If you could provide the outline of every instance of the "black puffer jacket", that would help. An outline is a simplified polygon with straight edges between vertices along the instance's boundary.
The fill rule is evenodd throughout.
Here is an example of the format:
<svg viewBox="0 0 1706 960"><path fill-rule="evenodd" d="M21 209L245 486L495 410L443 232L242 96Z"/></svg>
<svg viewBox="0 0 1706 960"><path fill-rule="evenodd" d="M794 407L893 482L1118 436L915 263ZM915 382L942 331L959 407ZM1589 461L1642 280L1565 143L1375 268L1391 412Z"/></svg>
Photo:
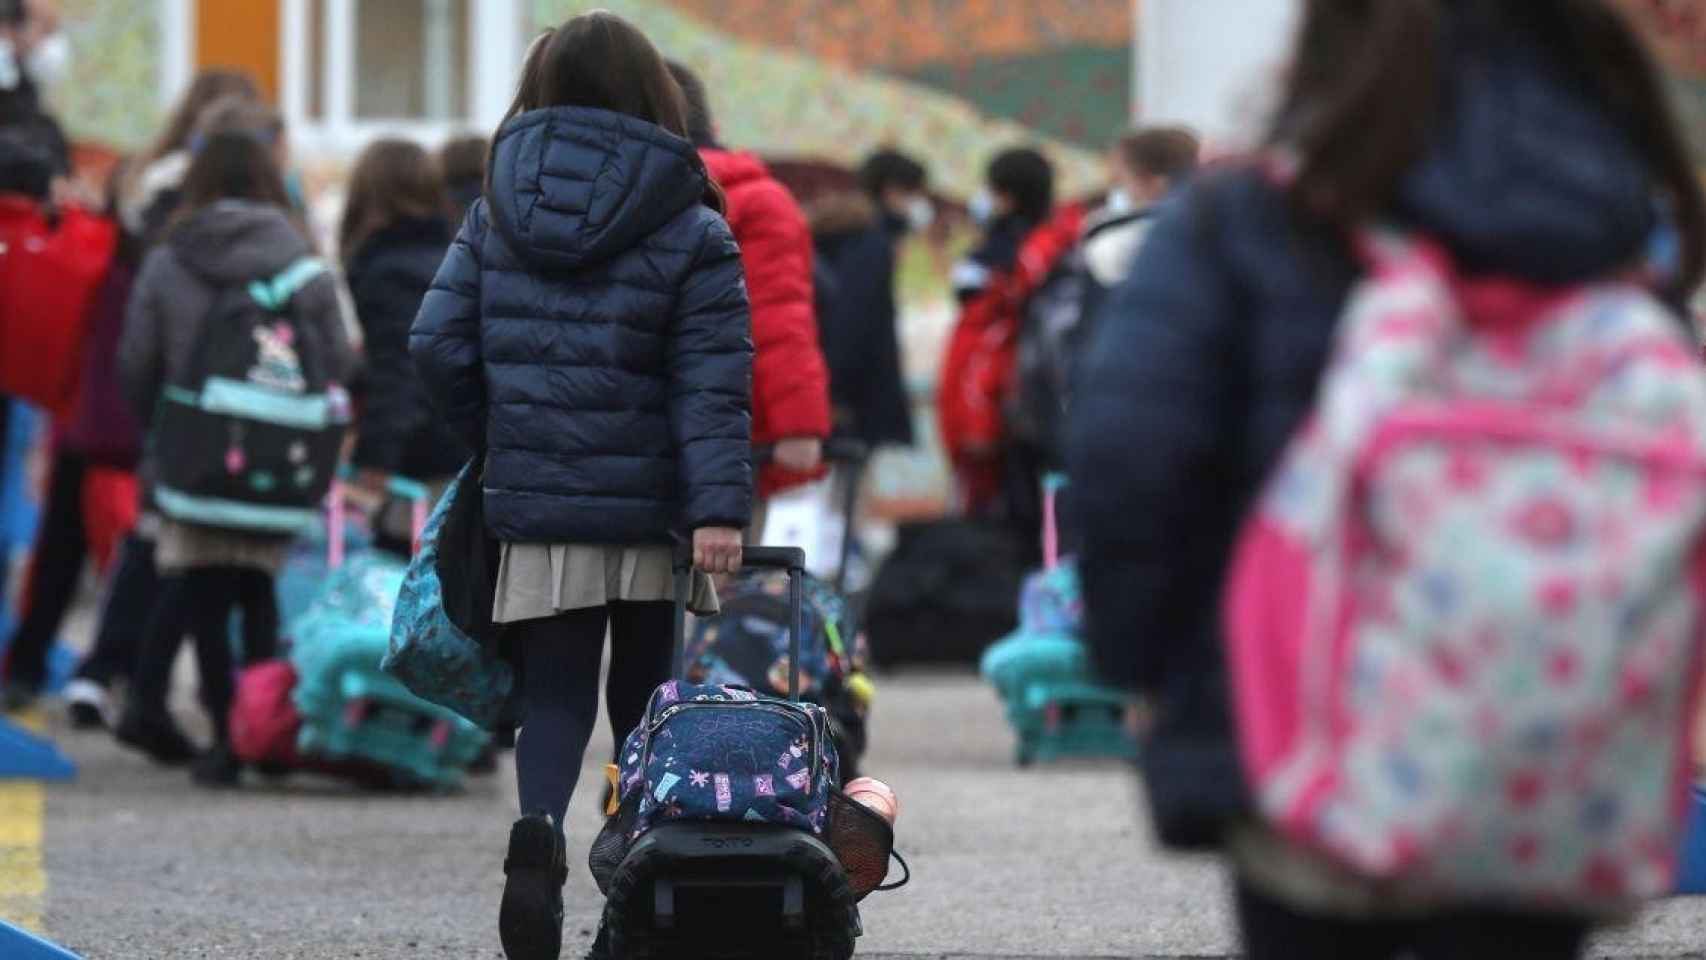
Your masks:
<svg viewBox="0 0 1706 960"><path fill-rule="evenodd" d="M353 460L356 466L419 479L432 479L454 475L467 460L467 452L460 439L433 413L426 391L409 355L409 331L451 241L451 228L445 219L400 221L368 238L347 262L346 277L363 335L365 371L361 384L362 410Z"/></svg>
<svg viewBox="0 0 1706 960"><path fill-rule="evenodd" d="M645 121L599 109L562 107L524 113L501 128L495 151L490 199L475 202L421 307L411 337L411 353L432 397L451 425L472 448L486 450L485 505L489 530L504 542L666 543L673 533L709 526L746 527L752 501L749 401L752 355L749 312L739 252L725 221L703 203L709 180L692 145Z"/></svg>
<svg viewBox="0 0 1706 960"><path fill-rule="evenodd" d="M878 214L862 200L855 204L841 203L828 213L820 212L813 225L817 262L830 277L828 292L820 288L819 337L830 370L831 392L840 426L872 447L887 444L909 446L913 441L913 427L898 338L895 281L897 248L907 229L900 219Z"/></svg>
<svg viewBox="0 0 1706 960"><path fill-rule="evenodd" d="M1246 801L1231 725L1221 651L1219 600L1231 545L1253 496L1310 410L1341 308L1356 273L1339 237L1295 217L1287 200L1254 171L1234 171L1196 183L1160 217L1123 286L1115 291L1083 362L1084 382L1071 413L1069 467L1075 483L1069 513L1083 541L1080 562L1094 648L1106 677L1150 693L1159 706L1159 725L1142 754L1151 805L1163 841L1188 846L1210 844ZM1619 123L1572 88L1568 67L1550 62L1515 36L1466 24L1454 34L1447 107L1428 152L1402 181L1392 215L1448 244L1465 268L1551 284L1587 281L1636 262L1656 226L1652 186Z"/></svg>

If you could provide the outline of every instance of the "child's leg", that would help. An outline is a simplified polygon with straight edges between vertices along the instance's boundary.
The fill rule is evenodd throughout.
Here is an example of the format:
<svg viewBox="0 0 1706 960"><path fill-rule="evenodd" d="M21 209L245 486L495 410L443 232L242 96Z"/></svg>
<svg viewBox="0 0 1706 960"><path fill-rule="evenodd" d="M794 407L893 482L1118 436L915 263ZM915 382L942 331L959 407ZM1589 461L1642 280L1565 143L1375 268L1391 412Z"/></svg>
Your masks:
<svg viewBox="0 0 1706 960"><path fill-rule="evenodd" d="M159 578L153 562L153 542L133 533L126 537L120 548L119 560L111 577L100 615L94 649L79 667L77 676L106 687L116 680L129 678L136 662L138 648L159 588Z"/></svg>
<svg viewBox="0 0 1706 960"><path fill-rule="evenodd" d="M230 616L237 603L240 578L245 571L234 568L213 567L191 570L186 576L188 594L186 624L194 639L202 703L210 718L216 746L227 743L229 738L229 716L235 693L235 668L230 633Z"/></svg>
<svg viewBox="0 0 1706 960"><path fill-rule="evenodd" d="M526 717L517 741L515 755L521 813L546 812L560 831L580 770L582 758L596 720L599 672L607 622L607 609L600 607L573 611L554 617L512 624L516 646L523 660L523 693Z"/></svg>
<svg viewBox="0 0 1706 960"><path fill-rule="evenodd" d="M669 680L673 659L673 604L668 602L617 602L610 605L612 658L606 689L607 710L615 740L615 750L620 750L623 741L641 720L650 696L657 686Z"/></svg>
<svg viewBox="0 0 1706 960"><path fill-rule="evenodd" d="M243 569L236 572L239 604L242 610L243 665L248 666L278 657L280 626L275 581L271 574L257 569Z"/></svg>
<svg viewBox="0 0 1706 960"><path fill-rule="evenodd" d="M188 575L182 572L160 578L158 593L136 654L128 711L153 719L165 719L168 713L167 704L172 670L183 635L186 631Z"/></svg>

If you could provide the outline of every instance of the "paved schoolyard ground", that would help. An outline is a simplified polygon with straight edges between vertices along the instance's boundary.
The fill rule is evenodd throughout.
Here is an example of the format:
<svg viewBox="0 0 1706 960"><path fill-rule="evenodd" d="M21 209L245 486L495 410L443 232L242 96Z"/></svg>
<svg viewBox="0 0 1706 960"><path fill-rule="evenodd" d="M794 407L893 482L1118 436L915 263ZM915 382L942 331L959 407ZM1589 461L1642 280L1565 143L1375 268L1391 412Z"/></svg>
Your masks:
<svg viewBox="0 0 1706 960"><path fill-rule="evenodd" d="M100 736L58 734L83 768L79 782L47 789L43 895L0 882L0 913L32 910L50 933L88 958L363 958L501 958L494 928L504 846L514 804L508 769L449 797L400 798L359 794L333 782L302 778L218 795L195 791L182 773L154 768ZM880 687L869 771L895 785L901 801L899 839L916 872L911 888L867 900L860 956L893 958L1124 957L1223 957L1237 952L1224 903L1224 877L1213 862L1160 856L1144 836L1133 784L1123 770L1080 766L1014 769L1008 736L992 693L969 676L933 675L887 678ZM1594 948L1596 957L1706 957L1706 901L1677 901L1656 908L1637 927L1606 935ZM579 956L589 941L599 901L585 870L573 869L564 957ZM596 826L592 802L584 792L573 805L570 860L580 857Z"/></svg>

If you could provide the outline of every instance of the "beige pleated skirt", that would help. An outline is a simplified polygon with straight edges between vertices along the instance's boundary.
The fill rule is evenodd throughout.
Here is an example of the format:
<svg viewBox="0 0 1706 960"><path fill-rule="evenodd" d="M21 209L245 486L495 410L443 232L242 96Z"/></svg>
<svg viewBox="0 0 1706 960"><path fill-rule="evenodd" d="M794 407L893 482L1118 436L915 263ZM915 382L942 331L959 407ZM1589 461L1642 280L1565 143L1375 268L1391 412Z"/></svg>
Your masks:
<svg viewBox="0 0 1706 960"><path fill-rule="evenodd" d="M604 606L613 601L646 602L674 602L675 595L671 547L661 546L619 546L568 544L507 544L502 545L492 616L496 623L511 623L554 616L568 611ZM694 571L688 606L695 615L714 616L720 609L715 587L707 574Z"/></svg>

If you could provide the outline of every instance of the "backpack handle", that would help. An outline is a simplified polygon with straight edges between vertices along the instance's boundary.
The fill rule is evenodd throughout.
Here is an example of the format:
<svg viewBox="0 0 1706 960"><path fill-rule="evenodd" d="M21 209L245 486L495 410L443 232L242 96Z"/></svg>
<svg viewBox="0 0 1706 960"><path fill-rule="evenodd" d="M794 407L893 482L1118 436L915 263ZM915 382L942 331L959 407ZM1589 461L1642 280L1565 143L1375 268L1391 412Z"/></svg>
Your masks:
<svg viewBox="0 0 1706 960"><path fill-rule="evenodd" d="M803 591L806 561L805 551L797 547L754 547L745 547L742 554L742 567L757 569L785 570L789 577L790 630L789 651L789 700L800 700L800 658L803 629ZM674 549L674 618L672 656L674 663L672 674L677 680L684 680L687 667L686 646L686 619L688 598L691 588L693 560L691 543L678 542Z"/></svg>
<svg viewBox="0 0 1706 960"><path fill-rule="evenodd" d="M1042 481L1043 507L1043 520L1042 541L1045 569L1052 570L1059 565L1059 531L1057 509L1058 492L1068 484L1065 474L1051 472L1045 475Z"/></svg>
<svg viewBox="0 0 1706 960"><path fill-rule="evenodd" d="M326 500L328 549L327 554L328 569L340 569L346 558L345 520L347 513L347 496L345 478L349 472L347 467L333 478ZM405 478L393 476L387 479L385 489L390 495L409 502L411 509L411 546L417 550L428 519L430 492L424 484Z"/></svg>

